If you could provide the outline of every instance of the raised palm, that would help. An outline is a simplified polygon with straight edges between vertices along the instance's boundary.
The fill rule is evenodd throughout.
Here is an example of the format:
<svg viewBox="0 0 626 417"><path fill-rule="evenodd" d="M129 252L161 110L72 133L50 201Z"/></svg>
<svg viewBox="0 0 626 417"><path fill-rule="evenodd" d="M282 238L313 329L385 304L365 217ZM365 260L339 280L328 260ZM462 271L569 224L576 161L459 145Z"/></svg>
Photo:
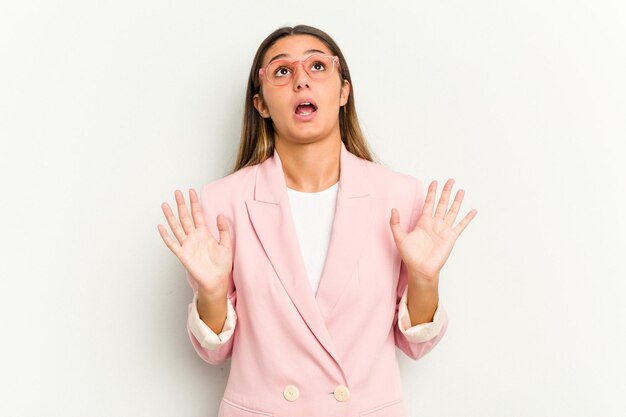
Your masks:
<svg viewBox="0 0 626 417"><path fill-rule="evenodd" d="M189 215L182 192L176 189L175 194L180 224L167 203L163 203L161 206L170 227L178 242L172 240L164 226L160 224L157 226L160 234L167 247L175 254L201 289L210 293L226 292L228 287L228 279L232 270L232 249L229 226L223 215L218 215L216 220L219 232L219 243L214 237L209 230L194 188L189 190L192 217Z"/></svg>
<svg viewBox="0 0 626 417"><path fill-rule="evenodd" d="M476 215L478 210L473 209L454 227L452 227L457 216L464 194L463 190L458 191L450 210L446 214L451 189L454 183L454 179L449 179L446 183L434 216L433 209L436 195L437 181L431 181L422 212L413 229L407 233L400 228L399 215L396 209L392 209L390 224L395 242L408 271L414 276L429 279L438 277L440 271L447 260L457 239L465 228Z"/></svg>

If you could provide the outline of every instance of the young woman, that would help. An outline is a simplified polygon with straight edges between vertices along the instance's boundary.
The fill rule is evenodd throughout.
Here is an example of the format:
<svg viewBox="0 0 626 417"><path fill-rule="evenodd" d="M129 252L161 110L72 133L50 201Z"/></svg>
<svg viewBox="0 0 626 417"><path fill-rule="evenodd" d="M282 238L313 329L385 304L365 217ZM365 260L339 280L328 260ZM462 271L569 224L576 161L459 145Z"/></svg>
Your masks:
<svg viewBox="0 0 626 417"><path fill-rule="evenodd" d="M180 224L166 202L161 206L177 242L171 239L162 224L157 227L164 242L182 263L195 296L188 308L187 332L199 357L215 366L232 357L228 382L219 408L218 417L406 417L395 347L417 360L437 345L447 329L447 316L439 303L438 276L458 237L478 211L472 210L453 228L464 195L460 189L448 210L453 179L447 181L435 210L437 181L431 182L425 197L421 181L374 163L358 124L350 74L342 53L330 36L314 27L301 25L274 30L260 45L253 62L248 83L239 153L233 173L202 186L200 197L190 188L191 217L179 189L175 193Z"/></svg>

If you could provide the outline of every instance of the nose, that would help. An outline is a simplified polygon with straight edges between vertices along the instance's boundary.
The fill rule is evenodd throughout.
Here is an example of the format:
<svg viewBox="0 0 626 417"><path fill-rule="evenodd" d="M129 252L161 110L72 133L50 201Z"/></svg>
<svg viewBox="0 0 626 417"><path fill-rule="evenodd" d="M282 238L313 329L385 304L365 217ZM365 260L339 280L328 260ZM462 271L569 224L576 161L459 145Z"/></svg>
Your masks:
<svg viewBox="0 0 626 417"><path fill-rule="evenodd" d="M297 91L305 87L310 89L310 80L308 75L304 69L304 66L300 64L297 64L294 70L294 79L293 88Z"/></svg>

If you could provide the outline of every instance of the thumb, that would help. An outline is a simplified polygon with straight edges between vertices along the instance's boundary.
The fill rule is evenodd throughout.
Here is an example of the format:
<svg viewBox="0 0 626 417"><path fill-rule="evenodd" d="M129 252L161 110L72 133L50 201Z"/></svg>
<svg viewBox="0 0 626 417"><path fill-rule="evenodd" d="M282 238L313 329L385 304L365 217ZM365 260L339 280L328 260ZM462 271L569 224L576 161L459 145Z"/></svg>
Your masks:
<svg viewBox="0 0 626 417"><path fill-rule="evenodd" d="M218 214L216 221L219 232L219 244L226 247L230 248L231 246L230 230L229 225L225 218L222 214Z"/></svg>
<svg viewBox="0 0 626 417"><path fill-rule="evenodd" d="M390 220L389 224L395 241L397 245L405 238L407 234L402 228L400 222L400 215L397 209L392 208Z"/></svg>

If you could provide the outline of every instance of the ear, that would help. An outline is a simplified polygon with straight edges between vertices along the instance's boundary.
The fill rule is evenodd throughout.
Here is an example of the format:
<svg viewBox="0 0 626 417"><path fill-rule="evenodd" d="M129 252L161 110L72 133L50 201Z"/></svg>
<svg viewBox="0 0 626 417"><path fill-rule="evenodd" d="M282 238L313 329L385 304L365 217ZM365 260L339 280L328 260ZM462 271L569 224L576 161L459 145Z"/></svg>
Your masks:
<svg viewBox="0 0 626 417"><path fill-rule="evenodd" d="M259 113L263 118L269 118L270 116L268 109L264 102L260 97L258 93L253 96L253 104Z"/></svg>
<svg viewBox="0 0 626 417"><path fill-rule="evenodd" d="M347 79L343 81L343 86L341 87L340 98L340 106L344 106L347 102L350 94L350 83Z"/></svg>

